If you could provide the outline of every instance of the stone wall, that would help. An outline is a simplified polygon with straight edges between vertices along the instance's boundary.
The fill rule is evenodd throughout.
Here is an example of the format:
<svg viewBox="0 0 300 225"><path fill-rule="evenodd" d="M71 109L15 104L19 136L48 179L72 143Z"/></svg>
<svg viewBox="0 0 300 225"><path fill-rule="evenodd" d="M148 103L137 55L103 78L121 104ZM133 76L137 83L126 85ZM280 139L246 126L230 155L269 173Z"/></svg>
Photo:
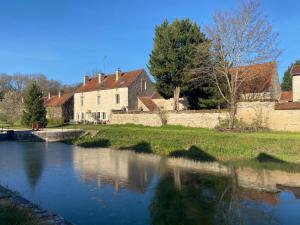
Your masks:
<svg viewBox="0 0 300 225"><path fill-rule="evenodd" d="M224 112L219 113L214 111L211 112L207 111L181 111L177 112L171 111L163 114L148 112L137 112L117 113L113 113L111 117L111 124L139 124L147 126L162 126L161 117L166 117L168 125L179 125L192 127L215 128L219 123L219 119L225 119L228 113Z"/></svg>
<svg viewBox="0 0 300 225"><path fill-rule="evenodd" d="M275 102L242 102L238 104L237 114L237 118L248 124L251 124L255 122L261 123L261 125L275 131L300 131L300 110L275 110L274 108ZM179 125L191 127L214 128L219 124L220 119L226 119L228 115L228 112L206 111L182 111L176 112L172 111L168 111L164 113L169 125ZM127 112L125 113L116 113L112 114L110 123L115 124L139 124L147 126L161 126L162 122L158 113L146 112Z"/></svg>
<svg viewBox="0 0 300 225"><path fill-rule="evenodd" d="M239 119L241 119L247 123L251 123L255 120L261 120L263 125L268 128L275 131L300 131L300 110L274 110L275 102L242 102L244 103L239 103L238 108L237 114Z"/></svg>

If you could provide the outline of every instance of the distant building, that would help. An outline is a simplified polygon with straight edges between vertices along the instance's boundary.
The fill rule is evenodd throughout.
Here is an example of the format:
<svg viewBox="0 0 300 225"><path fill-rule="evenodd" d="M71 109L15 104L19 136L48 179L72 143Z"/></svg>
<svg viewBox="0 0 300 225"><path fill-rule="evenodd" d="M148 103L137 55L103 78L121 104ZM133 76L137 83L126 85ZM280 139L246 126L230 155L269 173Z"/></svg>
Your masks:
<svg viewBox="0 0 300 225"><path fill-rule="evenodd" d="M300 109L300 65L294 65L291 70L292 80L292 91L284 92L282 94L280 99L280 103L279 103L275 105L275 109L280 110L293 110Z"/></svg>
<svg viewBox="0 0 300 225"><path fill-rule="evenodd" d="M167 99L165 99L160 95L156 92L155 92L150 96L143 96L139 97L138 106L139 109L143 111L156 111L160 110L169 111L174 109L174 100L173 98ZM186 110L188 107L188 102L186 98L180 98L179 101L179 110Z"/></svg>
<svg viewBox="0 0 300 225"><path fill-rule="evenodd" d="M276 62L267 62L269 63L258 64L250 66L245 66L238 69L239 71L240 79L244 79L241 86L240 89L241 96L241 100L260 101L279 101L281 94L281 89L277 70L277 66ZM232 73L233 75L237 69L232 69Z"/></svg>
<svg viewBox="0 0 300 225"><path fill-rule="evenodd" d="M154 92L154 88L150 79L145 70L141 69L126 72L122 72L118 68L115 73L110 75L99 74L93 77L84 76L82 85L76 91L74 98L74 121L106 121L110 119L111 112L114 110L122 110L126 111L131 110L138 110L138 96L151 96Z"/></svg>
<svg viewBox="0 0 300 225"><path fill-rule="evenodd" d="M47 111L47 119L52 119L56 120L57 119L61 119L65 122L67 122L73 119L74 101L74 95L70 93L68 94L62 94L60 91L59 94L55 96L51 96L49 92L47 99L45 97L44 104L44 105Z"/></svg>

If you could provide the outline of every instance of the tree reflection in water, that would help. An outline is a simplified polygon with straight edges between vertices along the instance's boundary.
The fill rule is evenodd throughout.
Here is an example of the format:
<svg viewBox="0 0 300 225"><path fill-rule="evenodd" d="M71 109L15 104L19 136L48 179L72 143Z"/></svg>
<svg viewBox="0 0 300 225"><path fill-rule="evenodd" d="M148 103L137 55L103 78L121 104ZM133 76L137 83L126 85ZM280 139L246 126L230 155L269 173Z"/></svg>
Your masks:
<svg viewBox="0 0 300 225"><path fill-rule="evenodd" d="M172 173L168 173L161 177L159 184L156 188L154 197L150 206L151 224L156 225L222 225L265 224L280 224L276 219L269 208L263 207L255 200L247 198L247 192L238 186L237 177L234 169L232 172L232 177L217 177L219 176L183 172L178 169L174 169ZM254 191L254 195L269 197L275 193L267 193L260 195L261 191Z"/></svg>
<svg viewBox="0 0 300 225"><path fill-rule="evenodd" d="M45 151L41 149L32 148L28 147L30 148L24 148L22 154L23 152L23 161L24 169L26 173L28 181L32 189L34 189L38 182L42 174L44 166L45 156Z"/></svg>

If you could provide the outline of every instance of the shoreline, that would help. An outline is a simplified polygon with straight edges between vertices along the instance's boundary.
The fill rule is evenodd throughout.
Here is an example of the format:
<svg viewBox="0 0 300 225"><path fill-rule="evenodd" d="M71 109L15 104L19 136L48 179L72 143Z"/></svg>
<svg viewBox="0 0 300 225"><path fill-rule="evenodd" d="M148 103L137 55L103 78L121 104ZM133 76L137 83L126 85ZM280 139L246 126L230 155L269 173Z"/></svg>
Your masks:
<svg viewBox="0 0 300 225"><path fill-rule="evenodd" d="M33 216L34 219L36 219L43 224L48 225L73 225L73 224L67 221L62 217L52 213L52 212L48 211L33 203L16 193L3 186L0 183L0 203L2 202L6 202L12 205L16 206L21 209L28 210L29 214Z"/></svg>

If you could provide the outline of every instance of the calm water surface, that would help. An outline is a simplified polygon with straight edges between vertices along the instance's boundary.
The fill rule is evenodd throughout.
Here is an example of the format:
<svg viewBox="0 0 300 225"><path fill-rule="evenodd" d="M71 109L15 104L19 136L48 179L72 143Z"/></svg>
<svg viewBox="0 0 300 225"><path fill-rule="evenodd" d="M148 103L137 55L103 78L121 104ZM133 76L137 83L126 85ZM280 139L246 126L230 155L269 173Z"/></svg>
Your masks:
<svg viewBox="0 0 300 225"><path fill-rule="evenodd" d="M0 142L0 183L19 193L26 198L78 225L118 225L122 224L145 225L149 224L170 225L251 224L300 224L300 174L281 171L261 171L248 168L232 170L216 163L197 163L190 161L178 159L167 159L156 156L139 154L127 151L118 151L107 149L87 149L61 144L4 142Z"/></svg>

